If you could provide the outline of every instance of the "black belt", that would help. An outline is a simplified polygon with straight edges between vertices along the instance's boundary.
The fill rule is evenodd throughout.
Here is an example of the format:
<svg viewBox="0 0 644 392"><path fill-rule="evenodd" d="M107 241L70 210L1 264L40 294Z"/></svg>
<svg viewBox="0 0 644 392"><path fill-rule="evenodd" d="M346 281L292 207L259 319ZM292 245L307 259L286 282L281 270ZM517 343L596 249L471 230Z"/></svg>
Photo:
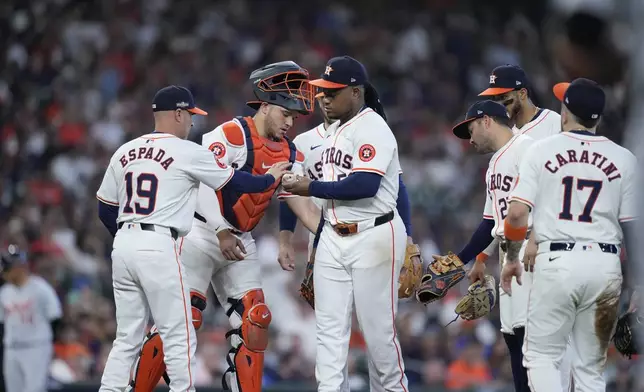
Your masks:
<svg viewBox="0 0 644 392"><path fill-rule="evenodd" d="M349 224L337 224L333 226L333 227L337 234L344 236L354 234L358 232L358 223L351 223ZM376 227L392 220L395 216L393 211L375 218L373 227Z"/></svg>
<svg viewBox="0 0 644 392"><path fill-rule="evenodd" d="M550 251L554 252L555 251L572 251L576 244L573 242L552 242L550 245ZM596 243L602 252L607 253L618 254L618 249L617 245L604 243ZM591 247L596 244L590 245L583 245L581 250L586 250L587 247Z"/></svg>
<svg viewBox="0 0 644 392"><path fill-rule="evenodd" d="M152 231L156 232L155 227L156 226L152 224L142 223L136 223L140 226L141 230L148 231ZM173 228L169 228L172 237L175 241L178 237L178 233L177 230ZM122 222L118 224L118 229L120 229L124 226L125 222Z"/></svg>
<svg viewBox="0 0 644 392"><path fill-rule="evenodd" d="M206 224L207 224L207 221L205 217L204 217L200 214L196 212L194 214L194 218ZM230 232L235 235L240 235L244 233L240 231L233 229L229 229Z"/></svg>

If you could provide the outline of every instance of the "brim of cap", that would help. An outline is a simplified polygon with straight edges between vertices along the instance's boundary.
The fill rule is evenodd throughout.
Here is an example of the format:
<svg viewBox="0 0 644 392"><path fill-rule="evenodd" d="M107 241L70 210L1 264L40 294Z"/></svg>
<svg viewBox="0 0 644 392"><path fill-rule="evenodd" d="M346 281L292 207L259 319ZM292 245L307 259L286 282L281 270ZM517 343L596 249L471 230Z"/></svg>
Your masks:
<svg viewBox="0 0 644 392"><path fill-rule="evenodd" d="M455 125L452 129L453 134L457 137L461 139L469 139L472 137L471 136L467 127L469 123L477 119L475 118L471 118L463 121Z"/></svg>
<svg viewBox="0 0 644 392"><path fill-rule="evenodd" d="M570 85L570 83L564 82L560 83L558 83L553 86L553 92L555 96L558 100L563 102L565 95L565 93Z"/></svg>
<svg viewBox="0 0 644 392"><path fill-rule="evenodd" d="M318 98L323 98L325 96L324 92L320 92L318 93L313 97Z"/></svg>
<svg viewBox="0 0 644 392"><path fill-rule="evenodd" d="M478 96L494 96L504 94L506 93L515 90L512 88L489 88L478 94Z"/></svg>
<svg viewBox="0 0 644 392"><path fill-rule="evenodd" d="M349 86L347 85L333 82L320 78L321 79L317 79L309 81L309 84L317 87L333 89L342 88Z"/></svg>
<svg viewBox="0 0 644 392"><path fill-rule="evenodd" d="M207 116L208 114L207 112L197 107L193 107L195 108L187 109L187 111L193 114Z"/></svg>

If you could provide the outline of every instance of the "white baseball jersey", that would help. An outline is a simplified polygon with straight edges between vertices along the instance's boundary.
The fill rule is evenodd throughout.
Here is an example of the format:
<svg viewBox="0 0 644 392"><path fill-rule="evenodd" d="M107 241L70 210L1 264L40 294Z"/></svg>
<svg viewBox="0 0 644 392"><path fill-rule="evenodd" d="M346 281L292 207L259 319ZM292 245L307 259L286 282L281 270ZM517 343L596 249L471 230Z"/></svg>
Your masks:
<svg viewBox="0 0 644 392"><path fill-rule="evenodd" d="M36 344L51 343L54 334L51 328L51 322L62 317L62 306L56 293L49 283L39 276L30 276L23 286L17 286L7 282L0 289L0 319L4 325L4 347L23 347Z"/></svg>
<svg viewBox="0 0 644 392"><path fill-rule="evenodd" d="M118 222L153 224L176 229L180 237L184 236L190 231L197 202L197 192L200 181L215 189L220 189L231 179L234 173L233 168L218 161L211 151L199 145L169 134L159 133L152 133L140 137L126 143L117 150L112 157L96 197L104 203L119 206Z"/></svg>
<svg viewBox="0 0 644 392"><path fill-rule="evenodd" d="M323 181L339 181L354 172L367 172L380 174L382 178L380 186L375 197L357 200L328 200L324 209L325 219L334 225L338 223L354 223L374 218L390 212L396 209L399 186L399 174L401 170L398 154L397 142L391 130L383 118L370 108L365 108L353 118L342 125L338 121L329 126L323 146L322 157Z"/></svg>
<svg viewBox="0 0 644 392"><path fill-rule="evenodd" d="M312 180L320 180L323 178L321 157L322 155L322 145L324 141L324 136L326 132L323 122L314 128L298 135L293 140L293 142L297 148L304 156L303 171Z"/></svg>
<svg viewBox="0 0 644 392"><path fill-rule="evenodd" d="M529 136L535 140L539 140L549 136L557 134L561 132L561 122L560 115L552 110L539 108L539 110L533 119L520 128L513 127L513 132L516 134L521 134Z"/></svg>
<svg viewBox="0 0 644 392"><path fill-rule="evenodd" d="M242 125L236 118L218 126L213 130L202 135L202 146L206 147L213 152L219 162L235 169L240 169L246 164L248 157L248 151ZM233 226L221 215L220 203L215 190L202 183L199 188L197 212L206 218L208 225L219 228L228 228L232 230ZM299 156L293 165L290 171L298 175L303 175L303 156ZM294 196L284 191L280 184L276 191L279 199ZM272 164L261 162L262 172L252 174L265 174ZM282 145L279 143L266 139L265 143L275 144L277 147ZM256 152L255 159L262 159Z"/></svg>
<svg viewBox="0 0 644 392"><path fill-rule="evenodd" d="M520 168L520 179L511 196L511 201L519 201L533 208L533 218L537 242L550 241L582 241L621 244L623 235L619 222L632 220L636 218L635 177L636 159L632 153L602 136L597 136L587 132L565 132L536 142L527 151Z"/></svg>
<svg viewBox="0 0 644 392"><path fill-rule="evenodd" d="M322 146L326 132L323 122L316 127L310 130L296 136L293 141L297 148L304 156L303 168L304 174L314 181L323 179L322 166ZM318 207L323 208L327 200L311 197L311 199Z"/></svg>
<svg viewBox="0 0 644 392"><path fill-rule="evenodd" d="M495 224L491 234L495 237L503 238L504 227L503 222L506 217L509 204L509 197L511 192L515 187L519 178L519 169L520 163L528 147L532 145L534 140L528 136L518 134L513 137L491 157L486 174L487 196L484 211L484 219L494 219Z"/></svg>

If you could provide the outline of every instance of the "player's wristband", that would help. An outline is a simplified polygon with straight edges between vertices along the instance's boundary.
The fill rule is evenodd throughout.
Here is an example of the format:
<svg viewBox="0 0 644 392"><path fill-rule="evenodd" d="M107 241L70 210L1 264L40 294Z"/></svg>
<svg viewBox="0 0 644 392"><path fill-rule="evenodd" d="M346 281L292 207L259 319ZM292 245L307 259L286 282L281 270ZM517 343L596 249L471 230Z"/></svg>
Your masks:
<svg viewBox="0 0 644 392"><path fill-rule="evenodd" d="M522 241L526 239L527 231L527 226L519 227L515 227L511 225L507 219L504 222L504 234L507 240L512 241Z"/></svg>
<svg viewBox="0 0 644 392"><path fill-rule="evenodd" d="M480 252L476 257L476 262L480 262L485 263L489 257L488 255L483 252Z"/></svg>

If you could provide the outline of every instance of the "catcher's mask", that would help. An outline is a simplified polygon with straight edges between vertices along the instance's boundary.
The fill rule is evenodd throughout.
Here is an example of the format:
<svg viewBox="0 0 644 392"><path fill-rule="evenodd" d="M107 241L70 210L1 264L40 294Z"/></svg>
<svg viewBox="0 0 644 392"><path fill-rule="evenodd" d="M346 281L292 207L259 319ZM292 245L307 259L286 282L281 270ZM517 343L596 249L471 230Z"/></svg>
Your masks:
<svg viewBox="0 0 644 392"><path fill-rule="evenodd" d="M249 78L253 83L253 90L256 100L248 101L247 105L256 110L260 107L262 102L269 103L275 105L304 114L311 114L314 110L314 97L315 93L313 87L309 83L309 72L292 61L284 61L264 66L252 72Z"/></svg>

